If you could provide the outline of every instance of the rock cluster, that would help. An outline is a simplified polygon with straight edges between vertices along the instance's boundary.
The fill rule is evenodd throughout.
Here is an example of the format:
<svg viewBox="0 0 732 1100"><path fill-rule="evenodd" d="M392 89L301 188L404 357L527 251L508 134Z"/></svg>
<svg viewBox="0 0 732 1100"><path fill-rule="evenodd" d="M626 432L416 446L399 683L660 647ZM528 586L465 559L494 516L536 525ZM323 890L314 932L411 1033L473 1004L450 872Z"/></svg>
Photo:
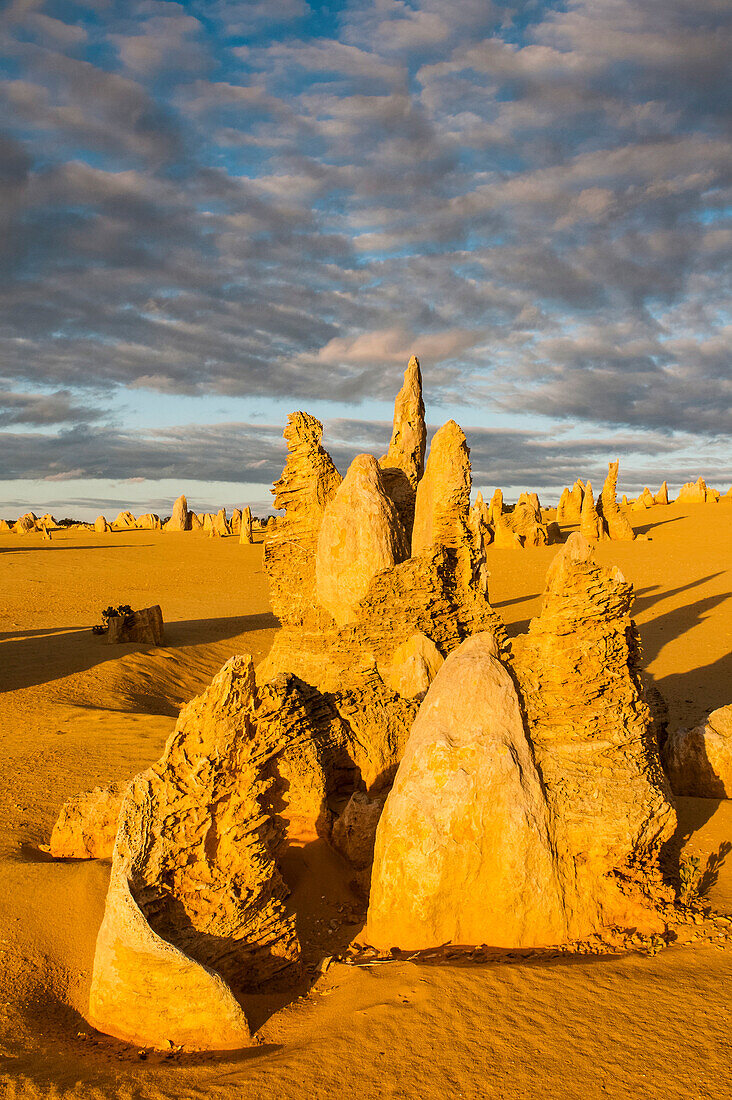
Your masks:
<svg viewBox="0 0 732 1100"><path fill-rule="evenodd" d="M732 703L710 713L705 722L691 729L679 729L670 734L663 748L663 763L675 795L722 799L732 798Z"/></svg>
<svg viewBox="0 0 732 1100"><path fill-rule="evenodd" d="M720 499L720 493L716 490L707 487L705 480L700 476L695 483L685 483L682 487L677 498L677 503L717 503Z"/></svg>
<svg viewBox="0 0 732 1100"><path fill-rule="evenodd" d="M515 639L508 659L488 634L470 638L447 658L423 701L378 827L367 928L368 941L378 947L411 950L447 943L485 943L496 946L537 946L590 935L606 926L662 928L650 894L665 900L658 864L660 850L675 828L675 815L658 754L652 719L640 681L637 635L628 613L633 591L618 571L599 568L587 541L575 533L555 559L549 571L541 615L532 622L528 634Z"/></svg>

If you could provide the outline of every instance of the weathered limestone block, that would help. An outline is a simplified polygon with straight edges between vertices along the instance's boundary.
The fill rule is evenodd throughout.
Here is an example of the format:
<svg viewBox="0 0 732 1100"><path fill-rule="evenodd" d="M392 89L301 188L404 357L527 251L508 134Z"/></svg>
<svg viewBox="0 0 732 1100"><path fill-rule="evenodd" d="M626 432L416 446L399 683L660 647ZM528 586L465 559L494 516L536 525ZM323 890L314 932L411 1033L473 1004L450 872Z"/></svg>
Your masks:
<svg viewBox="0 0 732 1100"><path fill-rule="evenodd" d="M445 660L432 640L421 632L416 632L395 649L389 666L379 670L382 677L398 694L407 699L413 699L423 695L427 690Z"/></svg>
<svg viewBox="0 0 732 1100"><path fill-rule="evenodd" d="M486 548L493 540L494 534L490 522L490 508L486 505L480 492L479 492L474 503L469 510L468 524L473 554L475 558L484 558Z"/></svg>
<svg viewBox="0 0 732 1100"><path fill-rule="evenodd" d="M28 512L20 517L15 523L12 528L13 533L24 535L32 532L36 530L37 518L33 512Z"/></svg>
<svg viewBox="0 0 732 1100"><path fill-rule="evenodd" d="M567 489L563 490L557 511L557 522L561 525L579 524L581 520L581 512L584 493L584 484L579 478L571 490Z"/></svg>
<svg viewBox="0 0 732 1100"><path fill-rule="evenodd" d="M504 504L502 490L496 489L493 493L489 507L489 524L495 529L498 524L503 513Z"/></svg>
<svg viewBox="0 0 732 1100"><path fill-rule="evenodd" d="M230 524L230 530L233 535L240 536L241 530L241 525L242 513L241 509L235 508L232 513Z"/></svg>
<svg viewBox="0 0 732 1100"><path fill-rule="evenodd" d="M669 735L663 750L664 766L673 790L676 795L720 799L732 799L732 704L711 712L704 723L692 729L678 729Z"/></svg>
<svg viewBox="0 0 732 1100"><path fill-rule="evenodd" d="M214 520L213 527L217 534L223 537L231 533L228 521L227 519L226 508L221 508L218 512Z"/></svg>
<svg viewBox="0 0 732 1100"><path fill-rule="evenodd" d="M392 436L387 453L379 460L385 490L395 505L398 512L408 540L411 536L417 485L423 473L426 443L425 409L422 396L422 381L419 362L416 356L412 356L405 371L403 385L395 400Z"/></svg>
<svg viewBox="0 0 732 1100"><path fill-rule="evenodd" d="M120 512L112 524L113 529L118 530L134 529L136 526L136 520L133 514L130 511L126 510Z"/></svg>
<svg viewBox="0 0 732 1100"><path fill-rule="evenodd" d="M106 788L98 787L70 798L64 803L52 831L47 851L55 858L94 859L111 857L113 851L122 801L126 790L126 784L114 784Z"/></svg>
<svg viewBox="0 0 732 1100"><path fill-rule="evenodd" d="M281 832L264 802L272 781L265 773L279 747L276 730L256 720L257 694L251 657L234 657L227 662L203 694L184 707L160 761L131 781L124 799L113 857L112 883L96 953L90 1003L91 1018L97 1027L126 1038L119 1022L170 1016L185 1028L188 1008L170 1001L178 983L202 983L209 1003L225 999L226 989L215 982L215 997L198 969L188 970L189 962L213 969L236 989L257 988L263 981L298 973L300 952L293 919L283 904L287 891L272 854ZM138 967L148 965L149 943L163 956L152 972L159 984L157 1005L149 1003L156 988L147 989ZM206 1040L205 1030L197 1041L213 1049L217 1042ZM216 1018L203 1021L216 1036ZM198 1005L189 1006L199 1027ZM170 1041L181 1042L174 1034L165 1034ZM153 1035L136 1040L150 1044ZM224 1020L237 1019L224 1011Z"/></svg>
<svg viewBox="0 0 732 1100"><path fill-rule="evenodd" d="M708 488L704 479L700 476L695 483L687 483L683 485L677 498L677 503L711 503L719 501L720 495L716 490Z"/></svg>
<svg viewBox="0 0 732 1100"><path fill-rule="evenodd" d="M486 633L473 636L448 656L422 704L377 829L366 937L368 942L381 949L417 950L449 943L519 947L561 942L566 932L560 886L554 864L547 805L524 728L517 694L509 673L501 663L495 638Z"/></svg>
<svg viewBox="0 0 732 1100"><path fill-rule="evenodd" d="M203 531L203 520L195 513L189 511L190 530L195 531Z"/></svg>
<svg viewBox="0 0 732 1100"><path fill-rule="evenodd" d="M105 637L108 644L131 643L159 646L164 644L164 627L161 609L158 604L148 608L138 610L127 616L115 616L109 619L107 633Z"/></svg>
<svg viewBox="0 0 732 1100"><path fill-rule="evenodd" d="M207 535L215 528L215 516L211 513L203 513L202 520L202 529Z"/></svg>
<svg viewBox="0 0 732 1100"><path fill-rule="evenodd" d="M437 545L460 550L470 548L468 524L471 486L469 451L463 431L455 421L450 420L438 430L433 438L424 474L417 487L411 552L413 557L428 553Z"/></svg>
<svg viewBox="0 0 732 1100"><path fill-rule="evenodd" d="M619 461L609 463L609 471L598 502L598 514L602 517L610 539L615 540L631 541L635 539L635 534L627 517L617 504L616 494L619 466Z"/></svg>
<svg viewBox="0 0 732 1100"><path fill-rule="evenodd" d="M548 573L541 614L531 622L528 634L513 639L511 665L520 691L529 734L547 794L570 937L582 937L601 925L658 928L658 919L648 898L649 890L663 894L657 860L663 843L673 834L676 819L670 789L662 771L653 719L642 690L638 632L629 614L634 592L617 568L605 569L595 563L590 543L575 532L554 559Z"/></svg>
<svg viewBox="0 0 732 1100"><path fill-rule="evenodd" d="M658 493L653 498L655 504L666 505L669 503L668 490L667 482L664 480Z"/></svg>
<svg viewBox="0 0 732 1100"><path fill-rule="evenodd" d="M170 519L165 523L164 528L167 531L186 531L191 529L191 521L192 513L189 511L185 495L181 495L175 501Z"/></svg>
<svg viewBox="0 0 732 1100"><path fill-rule="evenodd" d="M653 506L655 502L653 495L648 487L645 487L640 495L636 499L631 506L631 509L635 511L643 511Z"/></svg>
<svg viewBox="0 0 732 1100"><path fill-rule="evenodd" d="M136 523L137 529L144 530L161 530L162 527L160 519L158 515L153 513L147 513L140 516Z"/></svg>
<svg viewBox="0 0 732 1100"><path fill-rule="evenodd" d="M589 541L598 541L604 539L606 535L604 524L595 507L592 484L589 480L585 487L582 505L580 525L580 534Z"/></svg>
<svg viewBox="0 0 732 1100"><path fill-rule="evenodd" d="M268 524L264 552L264 566L270 582L270 598L274 612L283 624L301 625L316 629L329 618L318 606L315 595L315 557L319 531L326 506L335 494L342 480L329 455L321 446L322 424L309 414L298 412L290 415L284 434L288 447L288 457L282 476L274 485L275 508L285 510L285 516L271 530Z"/></svg>
<svg viewBox="0 0 732 1100"><path fill-rule="evenodd" d="M96 518L94 525L94 531L97 533L107 533L112 530L110 526L103 515L101 515Z"/></svg>
<svg viewBox="0 0 732 1100"><path fill-rule="evenodd" d="M103 919L96 945L88 1020L96 1029L138 1046L170 1051L172 1045L187 1051L239 1049L251 1045L251 1033L244 1012L221 977L155 933L141 911L131 891L128 866L118 859L114 862Z"/></svg>
<svg viewBox="0 0 732 1100"><path fill-rule="evenodd" d="M342 626L353 617L354 608L366 594L375 575L394 566L408 556L405 533L396 508L385 491L378 463L371 455L363 454L354 459L343 481L325 509L318 537L315 568L317 600L332 616L338 626Z"/></svg>
<svg viewBox="0 0 732 1100"><path fill-rule="evenodd" d="M0 519L0 533L7 533L12 530L11 525L9 522L3 519Z"/></svg>
<svg viewBox="0 0 732 1100"><path fill-rule="evenodd" d="M243 511L241 516L240 533L239 542L245 544L253 544L253 521L251 509L248 505Z"/></svg>
<svg viewBox="0 0 732 1100"><path fill-rule="evenodd" d="M520 536L516 534L510 525L506 521L506 514L504 513L500 518L495 528L493 541L492 545L497 549L521 549L523 545Z"/></svg>
<svg viewBox="0 0 732 1100"><path fill-rule="evenodd" d="M354 870L355 885L368 897L377 827L388 791L384 790L378 793L372 798L363 791L355 791L332 827L331 844L349 863Z"/></svg>

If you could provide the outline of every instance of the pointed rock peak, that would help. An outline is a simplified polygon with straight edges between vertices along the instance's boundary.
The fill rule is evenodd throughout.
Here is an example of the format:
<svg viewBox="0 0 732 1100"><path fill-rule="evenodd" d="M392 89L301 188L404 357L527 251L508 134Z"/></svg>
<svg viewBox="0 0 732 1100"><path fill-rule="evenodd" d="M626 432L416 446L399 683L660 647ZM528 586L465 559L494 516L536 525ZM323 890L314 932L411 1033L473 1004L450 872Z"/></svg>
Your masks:
<svg viewBox="0 0 732 1100"><path fill-rule="evenodd" d="M418 556L438 545L455 548L468 543L467 526L470 503L471 473L469 453L464 432L454 420L449 420L438 430L433 438L424 474L417 488L412 546L412 556Z"/></svg>
<svg viewBox="0 0 732 1100"><path fill-rule="evenodd" d="M392 436L387 453L380 459L380 465L384 468L394 468L403 470L414 490L423 472L426 444L425 409L422 396L422 380L418 359L414 355L410 360L404 375L404 381L395 401Z"/></svg>

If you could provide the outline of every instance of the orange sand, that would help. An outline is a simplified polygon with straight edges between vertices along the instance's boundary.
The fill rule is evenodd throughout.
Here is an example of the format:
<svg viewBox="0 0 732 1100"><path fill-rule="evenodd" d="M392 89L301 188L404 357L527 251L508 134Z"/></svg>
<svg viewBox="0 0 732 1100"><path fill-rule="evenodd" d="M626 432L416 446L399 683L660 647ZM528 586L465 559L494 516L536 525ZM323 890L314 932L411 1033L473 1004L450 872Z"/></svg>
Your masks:
<svg viewBox="0 0 732 1100"><path fill-rule="evenodd" d="M63 532L45 544L39 536L0 536L0 725L3 741L0 804L0 1077L10 1100L57 1100L233 1098L460 1097L730 1097L732 945L707 932L653 956L509 959L488 964L395 962L364 968L334 964L304 999L272 1015L277 1002L261 996L248 1007L262 1044L237 1056L148 1056L92 1032L82 1017L108 874L106 863L50 863L40 852L64 798L82 789L129 777L158 757L180 704L199 691L232 652L266 653L274 631L259 547L193 535L121 532L108 536ZM617 564L637 588L636 609L649 670L669 702L672 725L696 723L708 710L732 701L730 557L732 505L659 506L631 519L652 541L600 546L599 560ZM359 923L330 932L328 923L354 901L339 882L338 858L320 843L292 856L286 869L301 911L300 930L312 960L342 948ZM537 609L545 572L555 548L489 552L491 599L515 633ZM141 607L159 601L166 621L168 645L160 651L108 646L89 629L109 602ZM687 850L707 861L732 839L732 803L685 798L678 808ZM719 912L732 914L732 856L719 867L708 896Z"/></svg>

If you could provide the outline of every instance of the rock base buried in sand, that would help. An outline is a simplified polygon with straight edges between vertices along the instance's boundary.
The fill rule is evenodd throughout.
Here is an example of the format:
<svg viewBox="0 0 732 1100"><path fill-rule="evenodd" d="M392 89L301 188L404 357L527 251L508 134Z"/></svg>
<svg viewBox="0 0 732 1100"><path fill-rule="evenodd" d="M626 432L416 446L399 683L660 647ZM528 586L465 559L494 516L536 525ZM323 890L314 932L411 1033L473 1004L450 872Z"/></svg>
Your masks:
<svg viewBox="0 0 732 1100"><path fill-rule="evenodd" d="M164 644L164 629L161 609L159 605L154 606L136 611L126 616L117 615L109 619L106 640L108 644L131 643L159 646Z"/></svg>
<svg viewBox="0 0 732 1100"><path fill-rule="evenodd" d="M718 799L732 799L732 703L711 713L703 724L691 729L678 729L669 735L663 750L664 767L676 795Z"/></svg>
<svg viewBox="0 0 732 1100"><path fill-rule="evenodd" d="M127 784L114 784L106 789L98 787L68 799L63 805L53 829L47 851L55 858L95 859L112 857L121 806Z"/></svg>
<svg viewBox="0 0 732 1100"><path fill-rule="evenodd" d="M481 633L466 640L446 660L430 688L417 717L377 831L367 930L368 942L381 949L417 950L447 943L519 947L560 942L566 930L550 842L547 805L523 724L518 697L509 673L498 659L499 651L492 633Z"/></svg>
<svg viewBox="0 0 732 1100"><path fill-rule="evenodd" d="M127 1042L160 1050L170 1050L174 1045L188 1051L240 1049L251 1045L251 1034L245 1014L222 979L205 966L195 961L153 931L132 896L125 866L113 868L103 921L97 940L88 1020L94 1027Z"/></svg>

